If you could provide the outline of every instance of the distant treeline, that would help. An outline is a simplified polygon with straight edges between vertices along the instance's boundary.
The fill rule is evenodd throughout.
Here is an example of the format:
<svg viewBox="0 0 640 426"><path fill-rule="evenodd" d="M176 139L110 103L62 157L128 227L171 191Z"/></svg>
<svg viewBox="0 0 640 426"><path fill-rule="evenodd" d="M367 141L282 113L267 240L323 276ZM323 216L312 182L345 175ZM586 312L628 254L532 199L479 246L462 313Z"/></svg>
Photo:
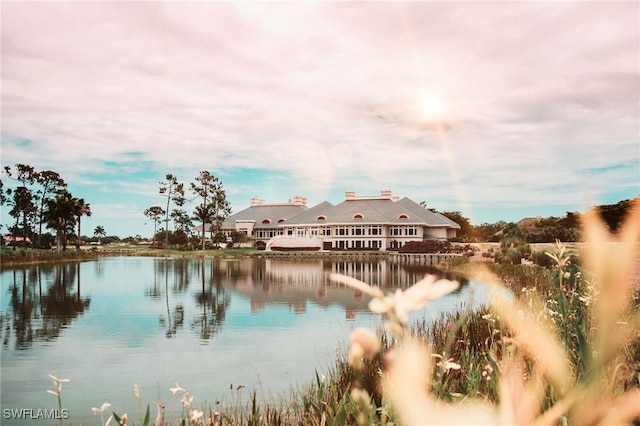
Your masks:
<svg viewBox="0 0 640 426"><path fill-rule="evenodd" d="M27 164L3 167L3 174L15 184L12 188L6 188L0 178L0 205L8 205L12 222L0 224L0 232L7 237L1 241L6 244L48 248L55 244L59 250L65 250L68 242L74 242L78 251L82 243L95 242L99 244L121 241L137 243L144 239L139 235L126 237L122 240L117 236L107 236L104 228L99 225L93 231L93 238L81 234L81 219L92 214L90 204L81 198L74 197L67 189L67 184L57 172L50 170L39 171ZM199 237L193 233L194 223L207 223L212 242L218 245L224 243L234 244L249 241L248 236L235 233L229 238L221 233L221 225L231 212L231 207L226 198L226 192L220 180L208 171L202 171L186 186L172 174L166 174L165 179L159 182L159 195L163 200L164 206L154 205L140 213L154 223L153 244L158 246L197 247L205 248L205 231ZM498 242L510 239L517 239L530 243L561 241L572 242L581 240L581 212L568 212L564 217L526 218L516 223L503 221L475 226L459 211L439 212L460 225L458 240L465 242ZM617 232L635 199L594 207L612 232ZM185 189L199 201L191 213L182 207L190 199L185 196Z"/></svg>
<svg viewBox="0 0 640 426"><path fill-rule="evenodd" d="M549 217L525 218L516 223L500 221L495 223L486 223L476 226L470 224L469 219L465 217L459 212L440 212L460 225L459 240L467 242L498 242L508 239L518 239L530 243L553 242L557 240L568 242L581 241L581 212L568 212L562 217ZM597 206L593 207L598 213L611 232L617 233L632 204L640 201L636 200L624 200L614 204Z"/></svg>

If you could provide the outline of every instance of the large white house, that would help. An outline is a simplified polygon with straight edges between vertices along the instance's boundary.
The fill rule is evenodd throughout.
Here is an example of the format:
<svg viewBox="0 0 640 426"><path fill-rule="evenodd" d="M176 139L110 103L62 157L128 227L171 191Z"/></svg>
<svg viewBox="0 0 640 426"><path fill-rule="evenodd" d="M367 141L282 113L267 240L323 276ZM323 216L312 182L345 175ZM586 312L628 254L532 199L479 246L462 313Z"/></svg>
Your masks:
<svg viewBox="0 0 640 426"><path fill-rule="evenodd" d="M258 198L252 198L250 207L228 217L222 225L222 231L229 236L234 229L245 232L256 241L263 241L268 249L314 248L321 249L366 249L379 250L398 249L408 242L438 239L450 239L456 237L459 225L441 214L432 212L410 199L394 196L390 190L383 190L378 196L359 196L354 192L346 192L344 201L336 205L326 201L308 209L306 197L297 196L287 203L269 204Z"/></svg>

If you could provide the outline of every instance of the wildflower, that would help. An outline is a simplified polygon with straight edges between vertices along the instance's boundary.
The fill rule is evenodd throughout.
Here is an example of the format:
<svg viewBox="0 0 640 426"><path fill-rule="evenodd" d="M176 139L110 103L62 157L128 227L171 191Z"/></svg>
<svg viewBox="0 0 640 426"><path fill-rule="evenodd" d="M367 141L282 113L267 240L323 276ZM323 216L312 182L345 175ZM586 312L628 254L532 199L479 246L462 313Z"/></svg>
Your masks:
<svg viewBox="0 0 640 426"><path fill-rule="evenodd" d="M359 370L362 366L364 355L364 350L360 345L356 344L355 345L351 345L348 354L348 363L355 368Z"/></svg>
<svg viewBox="0 0 640 426"><path fill-rule="evenodd" d="M128 419L128 415L129 414L125 413L120 417L120 419L118 423L122 426L126 426L127 424ZM112 418L110 416L110 418L108 421Z"/></svg>
<svg viewBox="0 0 640 426"><path fill-rule="evenodd" d="M186 389L182 388L176 383L176 387L172 388L169 388L169 389L172 393L174 395L178 392L187 392Z"/></svg>
<svg viewBox="0 0 640 426"><path fill-rule="evenodd" d="M62 379L52 375L47 375L55 382L61 383L70 382L70 379Z"/></svg>
<svg viewBox="0 0 640 426"><path fill-rule="evenodd" d="M100 408L92 407L92 411L94 416L98 414L99 412L101 420L101 424L106 425L108 425L112 419L112 415L108 418L106 424L104 421L104 411L111 407L111 404L105 401L101 406Z"/></svg>
<svg viewBox="0 0 640 426"><path fill-rule="evenodd" d="M185 391L180 401L184 407L191 407L192 402L193 400L193 396L189 396L188 392Z"/></svg>
<svg viewBox="0 0 640 426"><path fill-rule="evenodd" d="M95 415L98 413L103 413L107 408L111 407L111 404L105 401L101 406L100 408L92 407L92 409L91 409L94 415Z"/></svg>
<svg viewBox="0 0 640 426"><path fill-rule="evenodd" d="M486 321L491 323L495 323L497 321L493 318L492 314L488 313L490 314L481 315L483 316L481 318Z"/></svg>
<svg viewBox="0 0 640 426"><path fill-rule="evenodd" d="M451 358L444 362L444 368L447 373L450 370L459 370L461 369L461 365L457 364L458 363L453 362L453 358Z"/></svg>
<svg viewBox="0 0 640 426"><path fill-rule="evenodd" d="M62 385L64 383L70 382L70 379L62 379L57 377L53 375L48 375L53 381L54 383L55 391L51 390L47 390L47 392L57 397L61 397Z"/></svg>
<svg viewBox="0 0 640 426"><path fill-rule="evenodd" d="M350 341L351 345L359 345L362 349L363 355L367 357L375 356L380 350L380 343L376 335L369 330L364 328L359 327L351 331L350 337Z"/></svg>
<svg viewBox="0 0 640 426"><path fill-rule="evenodd" d="M377 287L372 287L362 281L346 276L338 274L331 274L330 278L335 281L340 282L373 297L369 304L369 309L373 312L387 314L392 322L387 329L395 335L402 335L403 329L408 320L408 314L412 311L420 308L426 304L429 300L433 300L451 292L459 287L459 282L442 279L438 280L435 275L428 275L423 279L404 291L398 289L392 294L384 296L381 290Z"/></svg>
<svg viewBox="0 0 640 426"><path fill-rule="evenodd" d="M397 289L394 294L384 297L373 298L369 304L370 311L381 313L386 313L393 319L398 321L403 325L407 323L408 319L408 313L425 305L429 300L433 300L449 293L458 288L459 283L445 279L437 280L436 275L427 275L424 279L419 281L411 287L404 291Z"/></svg>
<svg viewBox="0 0 640 426"><path fill-rule="evenodd" d="M456 290L459 286L458 282L445 279L437 279L436 275L429 274L424 279L419 281L411 287L404 291L403 296L405 303L405 307L410 311L417 309L425 305L428 301L437 299Z"/></svg>
<svg viewBox="0 0 640 426"><path fill-rule="evenodd" d="M490 381L491 379L491 375L494 371L493 367L491 365L487 364L484 368L481 374L483 378L487 381Z"/></svg>
<svg viewBox="0 0 640 426"><path fill-rule="evenodd" d="M203 411L195 410L194 409L191 413L191 419L192 421L197 423L203 416Z"/></svg>
<svg viewBox="0 0 640 426"><path fill-rule="evenodd" d="M359 327L351 331L350 338L350 347L348 355L348 363L357 369L362 368L362 360L364 357L371 358L379 352L381 347L380 343L376 335L367 329Z"/></svg>
<svg viewBox="0 0 640 426"><path fill-rule="evenodd" d="M354 278L339 274L332 273L330 276L330 280L336 281L349 286L353 288L369 295L375 298L382 297L384 296L381 290L377 287L373 287L361 281Z"/></svg>

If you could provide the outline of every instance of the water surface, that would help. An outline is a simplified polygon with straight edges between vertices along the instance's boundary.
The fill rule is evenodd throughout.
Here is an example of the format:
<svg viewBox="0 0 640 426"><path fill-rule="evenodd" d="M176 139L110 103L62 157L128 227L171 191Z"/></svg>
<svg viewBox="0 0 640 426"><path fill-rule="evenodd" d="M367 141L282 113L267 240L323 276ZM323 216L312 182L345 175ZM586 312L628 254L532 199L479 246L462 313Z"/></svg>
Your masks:
<svg viewBox="0 0 640 426"><path fill-rule="evenodd" d="M230 402L237 392L246 397L254 389L265 399L285 393L293 386L309 382L315 374L331 365L338 346L343 348L352 327L363 326L375 330L380 324L380 317L367 311L368 296L328 281L329 272L345 273L390 291L411 285L430 271L425 267L411 267L387 261L363 262L324 260L242 259L164 259L141 257L107 257L89 262L31 266L6 270L1 273L2 386L1 409L53 409L58 407L57 398L45 391L53 388L49 373L72 381L63 385L62 404L74 424L94 424L100 422L90 411L107 400L118 413L126 412L137 419L138 405L133 393L134 383L140 388L144 405L152 401L164 401L169 412L180 413L179 399L167 390L177 383L191 392L196 405ZM486 301L486 290L473 283L465 283L461 290L437 301L414 316L431 318L465 304L475 306ZM2 424L27 424L31 422L2 418Z"/></svg>

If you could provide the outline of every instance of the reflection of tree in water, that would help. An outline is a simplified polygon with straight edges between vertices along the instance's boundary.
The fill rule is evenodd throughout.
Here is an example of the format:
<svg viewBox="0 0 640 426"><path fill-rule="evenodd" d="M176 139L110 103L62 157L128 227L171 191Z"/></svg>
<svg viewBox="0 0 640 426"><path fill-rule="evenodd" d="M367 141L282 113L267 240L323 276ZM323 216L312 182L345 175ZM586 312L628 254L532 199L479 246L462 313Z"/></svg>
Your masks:
<svg viewBox="0 0 640 426"><path fill-rule="evenodd" d="M160 259L155 259L153 271L154 274L151 287L146 288L145 295L155 300L161 299L166 290L170 289L172 294L179 294L188 290L192 275L197 274L197 263L190 259L178 259L162 258Z"/></svg>
<svg viewBox="0 0 640 426"><path fill-rule="evenodd" d="M169 307L168 295L167 297L167 318L160 317L159 324L161 328L165 329L165 337L170 338L174 337L177 333L177 330L183 328L184 320L184 310L183 305L179 304L174 307L173 314Z"/></svg>
<svg viewBox="0 0 640 426"><path fill-rule="evenodd" d="M94 270L94 274L96 278L100 278L103 276L104 272L104 266L105 260L106 259L99 257L93 262Z"/></svg>
<svg viewBox="0 0 640 426"><path fill-rule="evenodd" d="M171 309L170 294L178 294L186 290L189 284L189 272L185 260L171 259L156 259L154 266L153 285L145 291L145 295L153 299L157 300L161 299L163 292L166 305L166 316L159 317L159 324L160 328L164 329L166 338L171 338L175 336L178 330L183 328L184 320L184 307L179 302Z"/></svg>
<svg viewBox="0 0 640 426"><path fill-rule="evenodd" d="M225 288L220 279L222 274L219 268L219 264L212 259L208 259L209 267L209 275L207 280L206 267L206 261L204 258L200 260L200 272L201 290L196 296L196 304L202 308L202 312L198 315L192 324L192 330L197 330L202 340L207 340L214 336L220 329L226 317L226 312L231 300L230 296L225 292Z"/></svg>
<svg viewBox="0 0 640 426"><path fill-rule="evenodd" d="M2 317L2 326L5 333L3 340L3 347L9 347L12 331L15 337L15 349L28 349L36 341L49 341L58 337L62 328L66 328L74 318L85 311L90 306L90 299L81 297L80 263L61 264L41 266L41 265L13 270L13 284L8 290L10 300L9 309Z"/></svg>
<svg viewBox="0 0 640 426"><path fill-rule="evenodd" d="M181 304L177 304L174 309L173 318L171 313L169 297L169 269L165 267L165 294L167 313L167 320L165 323L164 318L160 317L160 326L166 329L164 334L168 339L176 335L177 330L183 328L184 318L184 309Z"/></svg>
<svg viewBox="0 0 640 426"><path fill-rule="evenodd" d="M195 297L197 306L203 308L191 324L191 329L198 332L201 339L206 340L218 332L226 316L226 310L230 303L230 296L225 291L222 277L228 277L229 273L226 268L223 272L217 259L156 259L154 266L153 284L145 290L145 295L155 300L165 299L166 305L166 314L159 318L159 324L168 339L175 336L178 330L183 328L184 322L184 307L180 302L173 306L171 300L171 295L181 294L188 290L192 280L199 279L199 289ZM208 274L206 267L209 263Z"/></svg>

